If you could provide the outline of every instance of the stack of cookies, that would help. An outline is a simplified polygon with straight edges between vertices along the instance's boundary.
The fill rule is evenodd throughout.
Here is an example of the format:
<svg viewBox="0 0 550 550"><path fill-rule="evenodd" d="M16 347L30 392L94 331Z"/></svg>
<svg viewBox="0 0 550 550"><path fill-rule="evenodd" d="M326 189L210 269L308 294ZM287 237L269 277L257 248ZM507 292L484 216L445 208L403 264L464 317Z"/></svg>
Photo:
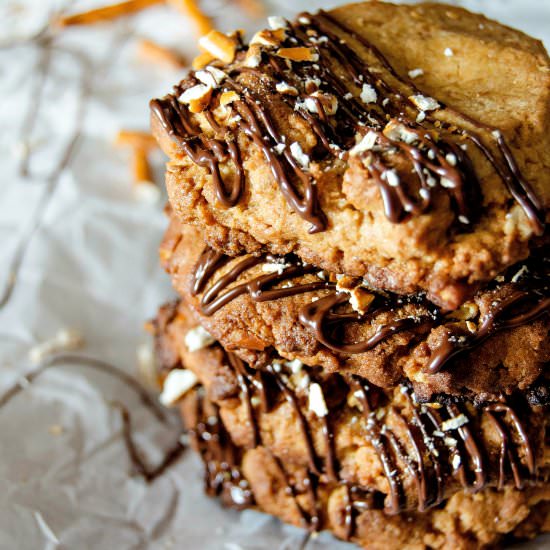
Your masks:
<svg viewBox="0 0 550 550"><path fill-rule="evenodd" d="M540 41L465 10L438 4L403 6L369 1L315 14L301 13L293 23L276 16L246 44L239 32L227 35L214 31L202 38L196 68L165 97L151 102L153 132L170 160L166 171L170 224L159 253L180 299L161 308L155 323L163 403L178 404L195 447L204 461L206 490L236 508L254 507L315 532L324 529L367 548L474 548L494 546L506 537L527 538L550 529L550 459L548 453L550 259L545 225L550 199L550 61Z"/></svg>

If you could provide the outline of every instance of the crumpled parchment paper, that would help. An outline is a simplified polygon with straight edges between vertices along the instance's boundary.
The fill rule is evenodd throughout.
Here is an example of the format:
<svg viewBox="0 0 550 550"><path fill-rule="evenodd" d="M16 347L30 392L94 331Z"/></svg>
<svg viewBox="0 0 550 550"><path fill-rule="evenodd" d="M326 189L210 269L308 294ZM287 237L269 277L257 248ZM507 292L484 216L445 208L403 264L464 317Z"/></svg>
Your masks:
<svg viewBox="0 0 550 550"><path fill-rule="evenodd" d="M43 32L51 15L61 10L75 11L109 2L68 2L60 0L5 0L0 3L0 151L2 178L0 189L0 397L0 480L0 549L109 549L264 550L300 548L305 532L258 513L225 510L202 493L201 464L190 451L151 485L130 474L130 463L123 443L121 414L112 402L121 402L130 410L138 446L152 466L179 435L173 424L160 422L141 402L138 395L119 379L69 360L55 365L29 382L38 345L60 335L76 345L81 337L84 345L70 353L100 359L137 378L137 352L143 344L150 345L141 326L172 293L168 280L158 265L156 249L166 222L162 213L163 196L154 204L135 194L128 165L128 151L115 148L111 142L120 128L143 129L148 128L148 98L165 93L182 73L141 61L137 55L136 38L149 37L185 52L191 60L195 53L195 34L188 20L162 5L129 18L104 25L66 29L52 38ZM550 43L550 3L537 0L473 0L456 2L520 28ZM246 18L233 3L212 0L204 3L221 29L252 28L259 23ZM267 12L285 14L337 3L288 0L269 3ZM351 548L324 534L307 542L307 550ZM162 158L157 159L158 179L162 180ZM543 548L544 540L524 547Z"/></svg>

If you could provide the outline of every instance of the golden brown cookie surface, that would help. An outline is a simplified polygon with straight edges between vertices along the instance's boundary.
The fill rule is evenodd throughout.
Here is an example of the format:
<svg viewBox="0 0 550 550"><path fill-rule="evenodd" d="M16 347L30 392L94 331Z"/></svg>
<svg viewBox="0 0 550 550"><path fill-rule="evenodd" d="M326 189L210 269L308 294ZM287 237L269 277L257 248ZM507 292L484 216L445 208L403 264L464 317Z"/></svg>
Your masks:
<svg viewBox="0 0 550 550"><path fill-rule="evenodd" d="M268 250L278 253L294 252L307 261L330 271L364 276L375 286L404 293L426 290L434 301L451 309L457 306L480 284L496 276L502 269L527 256L534 236L541 233L548 206L550 63L542 45L529 37L466 11L441 5L398 6L374 2L347 6L319 16L305 16L292 25L254 37L252 47L236 46L236 61L210 76L197 73L181 84L175 97L155 103L152 120L154 132L171 159L166 177L172 206L182 220L201 225L209 241L229 252Z"/></svg>

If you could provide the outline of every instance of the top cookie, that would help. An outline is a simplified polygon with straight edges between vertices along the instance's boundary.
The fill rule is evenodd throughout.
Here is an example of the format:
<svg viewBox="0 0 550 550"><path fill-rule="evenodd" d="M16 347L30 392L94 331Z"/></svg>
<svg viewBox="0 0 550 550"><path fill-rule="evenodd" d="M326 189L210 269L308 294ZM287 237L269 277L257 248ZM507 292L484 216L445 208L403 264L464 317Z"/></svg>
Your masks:
<svg viewBox="0 0 550 550"><path fill-rule="evenodd" d="M201 40L201 45L217 59L201 70L192 72L168 97L151 102L153 131L168 156L167 185L173 209L183 221L201 225L210 244L231 254L267 250L278 254L294 252L304 260L331 271L364 277L373 287L404 293L423 291L442 308L457 308L478 286L528 254L534 238L543 234L550 200L550 61L541 43L519 32L461 9L437 4L410 6L372 2L348 5L326 13L300 15L294 23L271 17L270 29L258 32L246 46L238 33L228 37L214 32Z"/></svg>

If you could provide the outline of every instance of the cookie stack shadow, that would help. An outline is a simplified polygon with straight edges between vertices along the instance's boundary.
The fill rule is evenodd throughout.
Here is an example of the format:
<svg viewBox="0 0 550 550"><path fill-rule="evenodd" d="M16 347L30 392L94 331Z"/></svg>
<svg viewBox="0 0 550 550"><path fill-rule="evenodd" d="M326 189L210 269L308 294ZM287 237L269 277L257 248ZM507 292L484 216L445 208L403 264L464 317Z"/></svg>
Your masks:
<svg viewBox="0 0 550 550"><path fill-rule="evenodd" d="M192 72L168 97L151 101L153 133L170 159L167 170L169 226L160 248L160 259L180 297L160 309L154 325L163 403L179 407L193 446L203 459L206 491L234 508L256 508L314 532L325 530L367 548L491 548L506 540L529 538L550 529L550 463L548 452L550 262L544 226L550 193L548 186L550 65L542 44L518 32L461 9L440 5L398 6L374 2L299 16L294 23L276 17L246 45L238 34L211 33L201 42L210 64ZM525 76L525 102L514 104L503 85L510 77L506 59ZM485 66L493 84L475 78L480 55L501 60Z"/></svg>

